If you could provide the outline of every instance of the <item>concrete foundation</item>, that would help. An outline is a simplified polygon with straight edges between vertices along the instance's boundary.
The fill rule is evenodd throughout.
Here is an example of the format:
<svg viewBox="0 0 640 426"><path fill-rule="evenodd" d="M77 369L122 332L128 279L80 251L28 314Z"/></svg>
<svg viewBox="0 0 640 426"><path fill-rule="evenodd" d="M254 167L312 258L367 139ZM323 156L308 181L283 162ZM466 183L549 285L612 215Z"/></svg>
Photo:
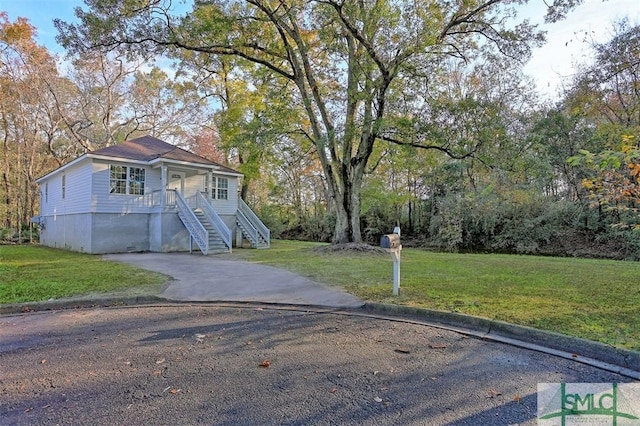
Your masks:
<svg viewBox="0 0 640 426"><path fill-rule="evenodd" d="M185 252L190 250L191 246L189 233L175 211L166 211L148 214L140 213L117 214L99 213L43 217L43 225L40 236L40 245L94 254L138 252ZM222 215L222 219L232 232L232 241L235 241L236 228L235 215ZM193 250L197 251L199 247L193 242Z"/></svg>

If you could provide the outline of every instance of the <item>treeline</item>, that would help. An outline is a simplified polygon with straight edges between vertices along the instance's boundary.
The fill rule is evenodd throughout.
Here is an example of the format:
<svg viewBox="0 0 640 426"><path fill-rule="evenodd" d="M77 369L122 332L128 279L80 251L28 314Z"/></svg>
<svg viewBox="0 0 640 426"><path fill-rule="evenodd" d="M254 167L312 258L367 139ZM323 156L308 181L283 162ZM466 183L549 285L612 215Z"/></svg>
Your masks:
<svg viewBox="0 0 640 426"><path fill-rule="evenodd" d="M614 38L606 43L592 45L594 57L568 84L559 101L542 106L535 103L535 94L528 90L515 71L510 74L511 86L499 79L496 68L487 68L484 73L454 69L441 84L442 92L456 93L455 99L441 100L439 106L455 116L456 126L485 139L472 157L453 159L438 152L415 148L387 146L363 187L361 223L365 240L375 244L399 222L402 229L404 244L450 251L480 251L626 259L640 260L640 90L640 28L625 21L617 24ZM272 203L262 207L263 215L284 237L330 241L332 216L314 204L277 206Z"/></svg>
<svg viewBox="0 0 640 426"><path fill-rule="evenodd" d="M424 139L414 145L394 143L394 134L382 134L366 167L362 186L360 222L363 240L374 243L400 223L404 244L451 251L483 251L640 259L639 201L640 197L640 28L625 21L616 24L612 40L592 45L593 57L567 85L557 102L540 104L532 85L513 61L492 57L479 58L471 63L444 61L429 78L429 87L417 95L399 90L388 101L391 110L399 112L417 97L422 102L419 115L393 117L395 131L418 134ZM4 240L29 227L30 217L37 215L39 197L36 179L85 152L149 133L245 173L241 196L255 208L276 237L332 241L336 216L329 203L330 190L295 95L284 82L235 57L204 58L174 53L172 68L160 68L149 58L137 62L114 53L77 54L62 61L34 42L34 28L21 18L12 23L0 13L0 123L2 175L0 185L0 221Z"/></svg>

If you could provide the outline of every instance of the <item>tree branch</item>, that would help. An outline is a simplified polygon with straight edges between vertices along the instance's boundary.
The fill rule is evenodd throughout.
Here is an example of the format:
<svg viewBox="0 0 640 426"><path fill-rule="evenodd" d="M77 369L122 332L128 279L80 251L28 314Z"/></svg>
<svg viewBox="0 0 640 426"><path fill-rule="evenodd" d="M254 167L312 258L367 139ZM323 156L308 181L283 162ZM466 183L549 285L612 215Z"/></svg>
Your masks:
<svg viewBox="0 0 640 426"><path fill-rule="evenodd" d="M481 143L477 144L472 150L466 153L462 154L456 154L448 148L438 145L424 144L416 142L405 142L389 136L383 135L379 135L378 138L387 142L393 143L397 145L404 146L409 146L422 149L429 150L436 150L444 153L451 158L455 159L476 158L475 154L481 146Z"/></svg>

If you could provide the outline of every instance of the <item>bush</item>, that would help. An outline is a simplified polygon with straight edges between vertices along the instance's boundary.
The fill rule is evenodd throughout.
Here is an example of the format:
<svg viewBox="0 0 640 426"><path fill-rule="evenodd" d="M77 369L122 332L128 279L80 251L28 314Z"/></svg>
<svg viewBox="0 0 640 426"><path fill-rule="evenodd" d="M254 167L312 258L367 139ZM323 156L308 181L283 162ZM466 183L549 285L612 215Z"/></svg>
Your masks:
<svg viewBox="0 0 640 426"><path fill-rule="evenodd" d="M612 217L612 212L603 212L577 202L563 201L529 192L516 190L504 195L489 191L465 197L450 194L435 201L435 214L430 219L429 233L424 244L445 251L473 251L606 258L640 260L640 230L630 227L619 226L620 216Z"/></svg>
<svg viewBox="0 0 640 426"><path fill-rule="evenodd" d="M0 228L0 242L4 244L22 244L34 242L39 242L39 228L34 225L25 225L20 230L13 228Z"/></svg>

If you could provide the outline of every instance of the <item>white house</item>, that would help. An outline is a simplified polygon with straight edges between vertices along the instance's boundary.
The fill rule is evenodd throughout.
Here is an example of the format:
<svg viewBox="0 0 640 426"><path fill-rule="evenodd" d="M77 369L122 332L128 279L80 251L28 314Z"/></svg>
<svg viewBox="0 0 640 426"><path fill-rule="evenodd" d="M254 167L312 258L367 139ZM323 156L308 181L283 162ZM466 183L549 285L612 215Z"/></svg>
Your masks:
<svg viewBox="0 0 640 426"><path fill-rule="evenodd" d="M185 251L198 248L205 254L215 251L231 251L232 245L241 245L244 237L255 248L269 247L270 232L238 196L238 180L242 175L238 172L150 136L146 136L88 153L36 180L40 186L41 206L40 215L32 220L40 224L40 244L94 254L140 251L164 252Z"/></svg>

